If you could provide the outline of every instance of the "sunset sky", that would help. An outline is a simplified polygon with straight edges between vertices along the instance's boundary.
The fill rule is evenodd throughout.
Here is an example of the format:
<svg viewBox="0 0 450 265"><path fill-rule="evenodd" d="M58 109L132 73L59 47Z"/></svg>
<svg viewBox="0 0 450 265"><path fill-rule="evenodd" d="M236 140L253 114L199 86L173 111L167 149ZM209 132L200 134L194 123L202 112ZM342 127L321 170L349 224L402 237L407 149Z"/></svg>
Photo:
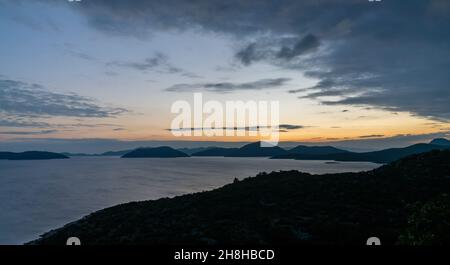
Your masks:
<svg viewBox="0 0 450 265"><path fill-rule="evenodd" d="M317 142L384 140L406 138L406 143L450 135L450 1L441 0L368 2L364 0L290 1L220 1L198 0L194 6L187 1L101 0L84 0L77 2L62 0L0 0L0 149L41 140L52 141L91 139L118 141L190 140L195 141L253 141L248 137L193 137L178 139L168 129L174 116L170 111L172 103L178 100L193 101L193 92L203 92L204 99L222 102L229 100L276 100L280 102L280 124L293 125L280 135L282 141Z"/></svg>

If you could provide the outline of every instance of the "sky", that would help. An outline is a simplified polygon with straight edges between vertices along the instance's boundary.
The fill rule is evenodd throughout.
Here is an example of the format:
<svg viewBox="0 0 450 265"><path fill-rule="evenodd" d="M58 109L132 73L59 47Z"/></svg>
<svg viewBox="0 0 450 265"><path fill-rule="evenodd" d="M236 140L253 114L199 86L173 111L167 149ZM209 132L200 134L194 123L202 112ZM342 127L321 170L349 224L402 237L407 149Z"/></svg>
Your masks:
<svg viewBox="0 0 450 265"><path fill-rule="evenodd" d="M333 144L365 149L405 145L438 137L449 137L450 126L450 2L443 0L424 0L371 2L363 0L288 0L230 1L200 0L195 1L87 0L72 2L65 0L0 0L0 150L26 150L32 148L65 151L94 152L143 145L163 143L192 146L200 142L208 145L215 141L242 143L256 140L251 136L218 137L176 137L168 130L175 115L170 108L177 99L193 102L193 92L202 92L205 101L251 100L280 101L280 121L285 127L280 134L281 141L317 144Z"/></svg>

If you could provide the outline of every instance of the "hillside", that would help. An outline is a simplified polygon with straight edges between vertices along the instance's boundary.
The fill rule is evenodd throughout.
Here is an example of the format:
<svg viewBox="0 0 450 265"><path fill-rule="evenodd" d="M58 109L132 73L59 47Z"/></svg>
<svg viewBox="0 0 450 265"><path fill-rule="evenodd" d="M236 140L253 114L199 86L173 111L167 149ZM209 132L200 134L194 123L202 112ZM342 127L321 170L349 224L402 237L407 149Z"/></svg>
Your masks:
<svg viewBox="0 0 450 265"><path fill-rule="evenodd" d="M369 236L378 236L384 245L400 244L450 244L447 234L435 234L440 231L448 231L450 225L447 221L450 217L447 210L438 215L432 215L438 209L448 209L448 200L437 199L450 193L450 150L430 152L411 156L368 172L315 175L294 171L262 173L255 177L245 179L212 191L150 201L127 203L96 212L80 220L45 234L31 244L63 244L68 237L76 235L85 244L284 244L346 244L363 245ZM427 233L435 236L431 242L422 240L422 230L415 228L416 224L427 223ZM432 205L434 212L425 211L427 205Z"/></svg>
<svg viewBox="0 0 450 265"><path fill-rule="evenodd" d="M118 151L108 151L101 154L99 155L102 156L122 156L133 151L134 150L122 150Z"/></svg>
<svg viewBox="0 0 450 265"><path fill-rule="evenodd" d="M9 152L0 152L0 159L7 160L39 160L58 159L68 159L69 157L63 154L49 152L37 151L28 151L26 152L17 153Z"/></svg>
<svg viewBox="0 0 450 265"><path fill-rule="evenodd" d="M337 154L342 153L348 153L349 151L344 150L336 148L337 147L327 146L311 146L299 145L287 151L291 154L295 154L316 155Z"/></svg>
<svg viewBox="0 0 450 265"><path fill-rule="evenodd" d="M267 147L263 147L261 146L261 142L254 142L256 143L251 143L243 146L232 152L228 155L225 156L234 157L268 157L280 155L288 153L287 152L287 151L277 146Z"/></svg>
<svg viewBox="0 0 450 265"><path fill-rule="evenodd" d="M170 147L162 146L163 147L149 148L139 148L127 153L122 156L122 158L167 158L184 157L188 157L190 156L180 151L174 149Z"/></svg>
<svg viewBox="0 0 450 265"><path fill-rule="evenodd" d="M437 139L433 139L430 143L430 144L439 145L450 146L450 140L448 140L444 138L435 138Z"/></svg>
<svg viewBox="0 0 450 265"><path fill-rule="evenodd" d="M309 160L324 160L347 161L362 161L380 163L388 163L405 157L410 155L428 152L433 150L450 149L450 146L437 145L427 144L417 144L402 148L393 148L377 151L360 153L350 152L339 153L329 154L299 154L291 153L277 156L273 156L272 159L286 159Z"/></svg>
<svg viewBox="0 0 450 265"><path fill-rule="evenodd" d="M214 147L199 147L195 148L178 148L177 150L182 152L191 156L192 154L204 151L209 149L216 148Z"/></svg>
<svg viewBox="0 0 450 265"><path fill-rule="evenodd" d="M218 148L212 148L198 152L192 154L192 156L229 156L231 155L239 149L237 148L222 148L216 147Z"/></svg>

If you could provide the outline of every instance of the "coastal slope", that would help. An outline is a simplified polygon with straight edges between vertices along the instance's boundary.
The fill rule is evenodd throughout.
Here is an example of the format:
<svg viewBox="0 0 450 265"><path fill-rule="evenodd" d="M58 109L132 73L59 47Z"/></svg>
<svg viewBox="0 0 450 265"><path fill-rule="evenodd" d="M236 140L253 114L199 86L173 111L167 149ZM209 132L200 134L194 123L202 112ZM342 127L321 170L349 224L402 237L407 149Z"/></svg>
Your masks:
<svg viewBox="0 0 450 265"><path fill-rule="evenodd" d="M375 236L379 237L384 245L403 244L450 244L450 234L438 231L448 231L449 225L447 221L450 217L447 197L450 192L450 150L437 150L430 152L410 156L368 172L313 175L296 171L289 171L262 173L255 177L238 180L221 188L210 191L163 199L123 204L96 212L80 220L45 234L30 244L64 244L68 237L78 236L85 245L120 244L191 244L196 245L213 244L279 244L308 245L324 244L351 245L364 245L368 237ZM427 224L427 232L435 237L422 240L421 230L413 225L423 223ZM435 218L426 210L427 205L431 205L440 218Z"/></svg>

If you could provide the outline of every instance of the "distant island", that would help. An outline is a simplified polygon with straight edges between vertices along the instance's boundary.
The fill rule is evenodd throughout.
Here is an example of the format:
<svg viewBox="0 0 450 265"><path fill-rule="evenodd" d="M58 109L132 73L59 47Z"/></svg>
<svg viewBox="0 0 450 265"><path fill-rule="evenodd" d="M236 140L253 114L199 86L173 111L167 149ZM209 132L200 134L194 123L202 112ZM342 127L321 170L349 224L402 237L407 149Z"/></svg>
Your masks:
<svg viewBox="0 0 450 265"><path fill-rule="evenodd" d="M441 145L450 146L450 140L448 140L444 138L435 138L437 139L433 139L430 143L430 144L437 145Z"/></svg>
<svg viewBox="0 0 450 265"><path fill-rule="evenodd" d="M288 150L289 155L290 154L299 154L318 155L339 154L345 153L349 153L349 151L341 149L331 146L310 146L300 145L298 146Z"/></svg>
<svg viewBox="0 0 450 265"><path fill-rule="evenodd" d="M123 155L132 151L134 150L120 150L118 151L109 151L98 154L79 153L67 153L69 152L63 153L63 154L70 157L85 157L94 156L98 157L105 156L123 156Z"/></svg>
<svg viewBox="0 0 450 265"><path fill-rule="evenodd" d="M235 150L226 156L231 157L268 157L280 155L287 153L287 151L282 148L278 146L271 146L263 147L262 142L254 142L256 143L251 143L244 146Z"/></svg>
<svg viewBox="0 0 450 265"><path fill-rule="evenodd" d="M167 158L184 157L188 157L190 156L182 152L166 146L161 146L163 147L147 148L139 148L123 155L122 158Z"/></svg>
<svg viewBox="0 0 450 265"><path fill-rule="evenodd" d="M122 150L120 151L111 151L105 152L99 155L102 156L122 156L134 150Z"/></svg>
<svg viewBox="0 0 450 265"><path fill-rule="evenodd" d="M434 150L450 149L450 141L443 139L435 139L428 144L422 143L400 148L391 148L378 151L357 153L341 149L331 146L310 146L300 145L287 150L277 146L269 147L261 147L261 142L250 143L240 148L221 148L217 147L191 154L191 156L212 156L235 157L269 157L272 159L285 159L308 160L320 160L343 161L363 162L388 163L400 159L409 155L417 154Z"/></svg>
<svg viewBox="0 0 450 265"><path fill-rule="evenodd" d="M65 155L57 153L38 151L29 151L25 152L18 153L10 152L0 152L0 160L40 160L59 159L68 159L69 157Z"/></svg>
<svg viewBox="0 0 450 265"><path fill-rule="evenodd" d="M210 191L150 201L128 203L101 210L56 230L50 231L29 244L64 244L68 237L75 235L86 245L135 244L179 244L202 245L244 244L337 245L363 245L370 236L378 236L384 245L433 245L450 244L450 150L436 150L429 152L410 156L367 172L313 175L296 171L261 173L257 176L235 181L221 188Z"/></svg>
<svg viewBox="0 0 450 265"><path fill-rule="evenodd" d="M67 158L73 156L119 156L123 158L160 158L193 157L266 157L272 159L316 160L335 161L341 161L387 163L397 160L410 155L428 152L434 150L443 150L450 149L450 141L444 138L433 139L430 143L421 143L399 148L391 148L378 151L366 152L354 152L331 146L313 146L299 145L290 149L286 149L276 146L263 147L260 142L249 143L239 148L210 147L180 148L176 149L168 146L152 147L142 147L132 150L128 150L110 151L98 154L68 153L64 153L60 154L47 152L26 152L17 154L10 152L0 152L0 159L9 159L13 160L24 159L48 159Z"/></svg>
<svg viewBox="0 0 450 265"><path fill-rule="evenodd" d="M363 161L367 162L384 163L388 163L400 159L409 155L417 154L431 151L436 150L450 149L450 145L439 145L429 143L431 144L417 144L402 148L393 148L370 152L359 153L346 151L346 152L321 153L301 152L289 152L286 154L279 155L271 157L273 159L286 159L309 160L322 160L345 161L356 161L360 162Z"/></svg>
<svg viewBox="0 0 450 265"><path fill-rule="evenodd" d="M214 149L216 147L196 147L194 148L178 148L177 150L187 154L191 156L192 155L196 153L199 153L210 149Z"/></svg>
<svg viewBox="0 0 450 265"><path fill-rule="evenodd" d="M214 147L216 148L211 148L191 154L191 156L220 156L222 157L227 156L231 156L234 152L238 150L238 148L226 148Z"/></svg>

